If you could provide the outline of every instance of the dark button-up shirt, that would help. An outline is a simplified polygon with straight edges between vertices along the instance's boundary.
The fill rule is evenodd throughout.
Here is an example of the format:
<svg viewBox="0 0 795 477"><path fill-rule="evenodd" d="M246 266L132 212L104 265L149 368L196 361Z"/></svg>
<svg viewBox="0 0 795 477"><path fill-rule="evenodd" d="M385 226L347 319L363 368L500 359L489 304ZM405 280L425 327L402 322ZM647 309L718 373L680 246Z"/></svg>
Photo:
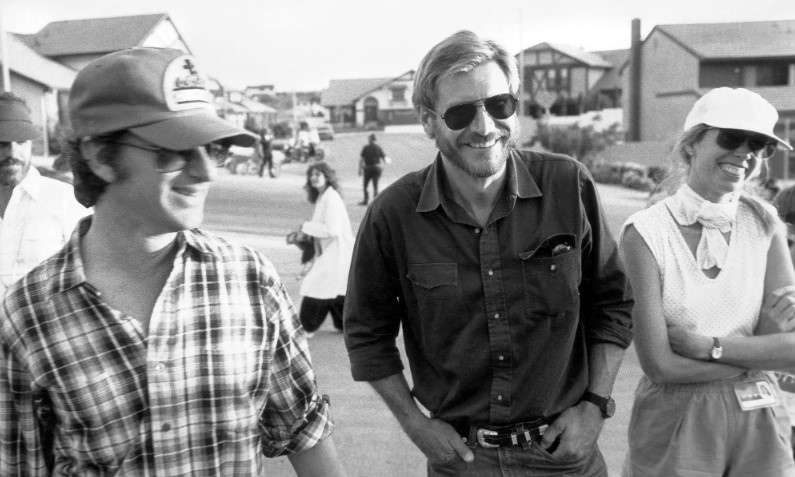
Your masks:
<svg viewBox="0 0 795 477"><path fill-rule="evenodd" d="M615 242L607 226L592 177L581 164L565 156L512 150L508 161L505 189L483 229L451 197L440 157L429 167L401 178L376 198L361 224L354 254L345 307L346 342L355 380L374 381L403 371L395 341L401 325L414 385L413 393L420 403L443 420L473 424L505 424L553 415L577 403L589 382L587 349L595 343L611 343L626 349L632 340L631 306Z"/></svg>
<svg viewBox="0 0 795 477"><path fill-rule="evenodd" d="M129 476L262 475L263 457L295 453L313 446L333 431L327 402L318 392L308 350L294 308L270 262L258 253L195 230L180 232L173 268L152 312L148 335L137 320L111 308L85 277L79 239L89 228L90 218L81 222L67 245L12 287L4 300L0 317L0 476L46 475L42 442L36 430L34 395L44 390L51 400L56 419L53 442L56 475Z"/></svg>

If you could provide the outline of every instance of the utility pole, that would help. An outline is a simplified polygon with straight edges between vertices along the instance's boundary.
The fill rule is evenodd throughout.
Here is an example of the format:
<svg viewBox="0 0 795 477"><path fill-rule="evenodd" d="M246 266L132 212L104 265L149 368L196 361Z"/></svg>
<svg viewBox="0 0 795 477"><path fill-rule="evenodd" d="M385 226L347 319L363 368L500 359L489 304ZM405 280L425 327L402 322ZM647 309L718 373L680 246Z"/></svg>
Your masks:
<svg viewBox="0 0 795 477"><path fill-rule="evenodd" d="M0 2L0 54L2 57L2 76L3 92L10 92L10 83L9 60L5 27L5 18L2 12L1 5L2 7L2 2Z"/></svg>

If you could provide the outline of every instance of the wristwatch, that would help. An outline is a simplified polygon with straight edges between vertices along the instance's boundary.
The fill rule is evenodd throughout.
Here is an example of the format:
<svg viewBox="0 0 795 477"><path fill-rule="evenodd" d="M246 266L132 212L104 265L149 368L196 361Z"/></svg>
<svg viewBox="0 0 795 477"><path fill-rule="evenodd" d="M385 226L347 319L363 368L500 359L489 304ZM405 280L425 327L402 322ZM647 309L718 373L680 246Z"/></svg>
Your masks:
<svg viewBox="0 0 795 477"><path fill-rule="evenodd" d="M710 359L714 361L718 360L722 357L723 349L718 338L713 336L713 346L710 352Z"/></svg>
<svg viewBox="0 0 795 477"><path fill-rule="evenodd" d="M589 391L585 391L580 401L588 401L598 406L601 412L603 420L614 416L616 408L615 401L610 396L604 397L600 396Z"/></svg>

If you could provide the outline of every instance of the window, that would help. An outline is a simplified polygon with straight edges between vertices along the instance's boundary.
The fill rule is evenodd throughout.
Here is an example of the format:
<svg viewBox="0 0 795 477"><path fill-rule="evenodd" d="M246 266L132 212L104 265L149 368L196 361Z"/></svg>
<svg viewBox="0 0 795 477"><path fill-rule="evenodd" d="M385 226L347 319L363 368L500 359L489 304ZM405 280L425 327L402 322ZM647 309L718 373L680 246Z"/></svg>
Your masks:
<svg viewBox="0 0 795 477"><path fill-rule="evenodd" d="M788 83L788 64L784 63L769 63L758 65L756 78L757 82L756 86L786 86Z"/></svg>
<svg viewBox="0 0 795 477"><path fill-rule="evenodd" d="M405 100L405 95L406 87L404 86L402 87L392 87L391 90L392 96L391 100L394 102L404 102Z"/></svg>
<svg viewBox="0 0 795 477"><path fill-rule="evenodd" d="M699 85L703 88L712 88L724 86L735 87L743 86L742 81L742 69L740 65L736 64L703 64L702 62L699 73Z"/></svg>

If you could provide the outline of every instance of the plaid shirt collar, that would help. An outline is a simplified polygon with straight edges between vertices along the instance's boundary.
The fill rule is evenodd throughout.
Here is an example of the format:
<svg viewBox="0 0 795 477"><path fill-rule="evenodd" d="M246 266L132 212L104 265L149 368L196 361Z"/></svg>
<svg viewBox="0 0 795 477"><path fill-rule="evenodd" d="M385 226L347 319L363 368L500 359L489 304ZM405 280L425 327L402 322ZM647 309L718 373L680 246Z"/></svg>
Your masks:
<svg viewBox="0 0 795 477"><path fill-rule="evenodd" d="M90 215L81 219L64 248L59 253L59 258L63 264L61 271L61 280L57 282L53 291L58 294L82 285L86 282L83 259L80 247L82 237L87 233L90 228L93 216ZM203 233L198 229L180 231L177 235L176 239L178 246L177 255L182 255L187 249L191 249L204 256L205 259L213 259L215 256L207 241L203 240Z"/></svg>

